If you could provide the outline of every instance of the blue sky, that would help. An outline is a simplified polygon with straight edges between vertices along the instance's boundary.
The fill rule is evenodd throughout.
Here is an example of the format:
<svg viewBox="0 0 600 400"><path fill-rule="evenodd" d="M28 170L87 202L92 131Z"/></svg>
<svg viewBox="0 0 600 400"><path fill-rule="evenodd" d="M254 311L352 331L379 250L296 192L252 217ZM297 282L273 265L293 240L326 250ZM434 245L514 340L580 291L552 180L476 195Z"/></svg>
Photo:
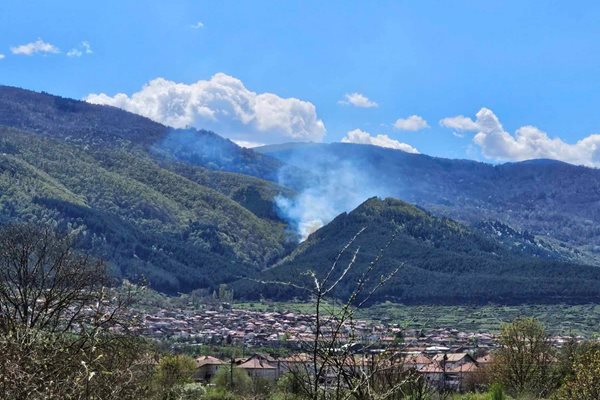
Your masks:
<svg viewBox="0 0 600 400"><path fill-rule="evenodd" d="M185 1L56 1L2 1L0 10L0 83L116 105L167 122L207 127L241 142L271 143L290 140L361 141L444 157L481 159L494 162L544 157L593 166L600 164L600 124L600 2L517 1ZM395 121L415 115L429 127L414 131L394 127ZM170 115L174 105L191 99L192 103L184 105L189 115ZM157 78L165 79L137 97L129 97ZM165 101L160 110L151 110L146 102ZM398 126L416 128L425 124L408 121ZM237 110L235 101L242 101L250 109ZM345 96L357 93L364 97L353 95L355 106ZM126 93L126 98L114 99L116 93ZM207 83L188 88L198 80ZM214 95L236 97L215 99ZM106 93L103 98L88 95Z"/></svg>

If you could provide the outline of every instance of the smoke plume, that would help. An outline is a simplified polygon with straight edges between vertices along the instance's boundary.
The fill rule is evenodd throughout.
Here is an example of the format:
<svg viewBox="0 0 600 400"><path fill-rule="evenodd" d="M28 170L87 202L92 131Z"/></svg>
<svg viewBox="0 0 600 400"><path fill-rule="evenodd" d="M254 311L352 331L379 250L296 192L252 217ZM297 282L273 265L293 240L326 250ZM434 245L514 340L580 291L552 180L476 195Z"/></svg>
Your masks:
<svg viewBox="0 0 600 400"><path fill-rule="evenodd" d="M341 213L351 211L367 199L374 196L387 197L390 193L388 189L369 173L370 168L361 161L343 159L317 146L309 146L301 151L292 151L279 158L286 163L279 172L279 185L296 187L297 194L291 198L280 196L276 198L276 203L279 213L299 235L301 240L305 240L309 235L329 222ZM297 177L300 172L303 177Z"/></svg>

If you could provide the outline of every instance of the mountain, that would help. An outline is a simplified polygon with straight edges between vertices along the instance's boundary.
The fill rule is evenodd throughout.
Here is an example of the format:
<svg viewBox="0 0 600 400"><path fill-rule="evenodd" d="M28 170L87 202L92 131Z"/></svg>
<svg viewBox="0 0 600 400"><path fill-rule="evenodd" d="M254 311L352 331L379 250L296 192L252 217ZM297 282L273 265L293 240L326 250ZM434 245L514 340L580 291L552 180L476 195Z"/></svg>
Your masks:
<svg viewBox="0 0 600 400"><path fill-rule="evenodd" d="M314 233L293 252L273 267L254 278L237 282L235 289L239 295L250 299L260 296L287 301L295 297L306 298L307 293L292 286L271 283L276 282L290 282L297 286L311 287L311 279L305 272L312 270L322 279L328 272L339 252L361 229L365 228L341 258L330 282L338 277L351 259L355 250L360 249L355 264L334 294L341 299L347 298L363 273L382 250L382 256L375 266L363 293L367 293L380 278L398 270L391 280L372 296L372 302L390 301L423 304L482 304L493 302L506 304L521 303L586 302L600 300L600 268L569 263L549 256L510 248L490 235L443 217L436 217L426 211L399 200L371 198L349 213L344 213Z"/></svg>
<svg viewBox="0 0 600 400"><path fill-rule="evenodd" d="M0 87L0 220L4 223L21 221L50 223L61 229L80 231L78 246L109 261L117 275L132 279L146 278L153 287L166 292L188 291L200 287L211 287L263 269L289 252L296 241L275 211L273 197L282 194L291 195L289 190L255 176L272 174L279 162L270 158L239 147L213 133L193 130L177 131L122 110L8 87ZM186 152L182 155L177 138L185 138ZM203 143L198 153L189 151L196 143ZM226 171L246 171L249 176Z"/></svg>
<svg viewBox="0 0 600 400"><path fill-rule="evenodd" d="M526 231L535 236L542 236L558 240L570 246L576 247L594 257L600 248L600 170L574 165L552 160L535 160L497 165L492 165L473 161L444 159L373 146L340 143L324 144L288 144L262 147L255 150L289 164L311 171L322 170L337 176L352 175L369 196L395 197L420 206L439 216L446 216L468 224L477 224L483 221L498 221L520 231ZM328 184L327 178L312 185Z"/></svg>
<svg viewBox="0 0 600 400"><path fill-rule="evenodd" d="M144 117L109 106L95 105L82 101L0 85L0 126L10 127L55 138L60 138L66 141L91 146L129 149L139 148L152 153L154 157L180 161L212 169L239 173L273 180L281 163L274 159L238 146L212 132L203 130L170 128Z"/></svg>
<svg viewBox="0 0 600 400"><path fill-rule="evenodd" d="M64 231L77 231L77 246L108 261L117 277L148 281L153 288L168 293L215 288L222 283L235 284L236 293L249 299L258 296L286 299L304 295L276 285L258 286L251 279L301 279L310 267L323 271L352 236L363 227L367 227L354 244L361 246L357 271L375 256L380 247L396 235L377 267L379 273L401 266L399 275L373 299L421 303L598 301L598 268L578 265L584 262L597 263L594 245L600 248L599 231L600 178L597 170L546 160L495 166L469 161L443 159L368 146L344 144L287 144L254 150L244 149L212 132L192 129L173 129L119 109L0 85L0 224L19 222L46 223ZM298 219L306 217L330 222L299 244ZM373 196L401 198L420 207L397 200L366 199ZM340 287L339 297L348 292L350 283ZM348 212L341 213L336 211L342 204Z"/></svg>

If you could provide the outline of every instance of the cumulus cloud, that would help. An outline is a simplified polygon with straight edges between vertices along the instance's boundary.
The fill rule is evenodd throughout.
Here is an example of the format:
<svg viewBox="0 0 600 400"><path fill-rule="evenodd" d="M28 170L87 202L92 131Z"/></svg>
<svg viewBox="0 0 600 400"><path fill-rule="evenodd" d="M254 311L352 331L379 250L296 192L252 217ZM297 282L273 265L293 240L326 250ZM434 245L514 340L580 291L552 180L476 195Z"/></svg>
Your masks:
<svg viewBox="0 0 600 400"><path fill-rule="evenodd" d="M347 104L352 105L356 107L363 108L373 108L379 105L362 94L355 92L353 93L345 94L344 99L339 101L338 103L343 104Z"/></svg>
<svg viewBox="0 0 600 400"><path fill-rule="evenodd" d="M408 144L397 141L384 134L381 134L374 136L367 132L359 129L355 129L348 132L344 138L340 141L344 143L367 144L388 148L400 150L410 153L419 154L418 150L412 146Z"/></svg>
<svg viewBox="0 0 600 400"><path fill-rule="evenodd" d="M440 122L440 125L452 129L459 131L466 131L470 130L473 131L478 129L476 123L469 118L462 115L457 115L459 116L443 118Z"/></svg>
<svg viewBox="0 0 600 400"><path fill-rule="evenodd" d="M595 167L600 167L600 134L592 134L572 144L565 142L559 138L552 138L545 132L534 126L528 125L520 127L512 134L505 130L497 116L490 109L482 108L476 115L476 119L460 116L440 120L441 125L460 131L475 132L473 141L481 150L483 155L490 159L506 161L520 161L530 159L545 158L559 160L571 163Z"/></svg>
<svg viewBox="0 0 600 400"><path fill-rule="evenodd" d="M204 23L200 21L197 22L189 26L193 29L200 29L204 27Z"/></svg>
<svg viewBox="0 0 600 400"><path fill-rule="evenodd" d="M427 121L421 117L417 115L412 115L406 118L400 118L395 121L394 126L396 129L408 131L416 131L424 129L429 127Z"/></svg>
<svg viewBox="0 0 600 400"><path fill-rule="evenodd" d="M38 53L48 54L53 53L59 53L60 51L57 47L50 43L46 42L41 39L37 39L36 41L14 47L11 47L11 53L18 55L32 55Z"/></svg>
<svg viewBox="0 0 600 400"><path fill-rule="evenodd" d="M258 93L248 90L240 80L223 73L217 73L208 80L201 80L191 84L178 83L162 78L157 78L144 85L141 90L131 95L120 93L112 96L102 93L88 95L85 100L91 103L111 105L145 116L156 121L176 128L191 127L213 130L233 140L269 144L284 141L321 141L326 132L325 124L318 118L315 106L312 103L294 98L283 98L271 93Z"/></svg>
<svg viewBox="0 0 600 400"><path fill-rule="evenodd" d="M79 46L68 51L66 54L69 57L80 57L85 54L89 55L94 53L92 52L91 45L86 41L82 41L80 45Z"/></svg>

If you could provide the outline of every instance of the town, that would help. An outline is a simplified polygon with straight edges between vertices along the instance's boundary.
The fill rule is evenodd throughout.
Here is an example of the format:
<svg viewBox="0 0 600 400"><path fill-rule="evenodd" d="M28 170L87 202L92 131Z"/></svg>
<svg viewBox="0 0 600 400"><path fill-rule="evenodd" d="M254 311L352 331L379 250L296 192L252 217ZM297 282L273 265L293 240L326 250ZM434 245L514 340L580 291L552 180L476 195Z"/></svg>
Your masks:
<svg viewBox="0 0 600 400"><path fill-rule="evenodd" d="M234 366L244 370L250 377L273 381L301 365L304 371L312 361L307 351L315 339L315 315L288 311L255 311L231 308L227 303L223 306L201 309L161 309L143 316L142 334L151 338L195 346L207 345L222 346L235 346L242 349L243 353L235 357L226 358L221 354L196 354L197 372L195 376L198 382L208 383L221 366ZM343 332L335 339L338 346L352 346L352 363L369 367L373 362L373 356L384 353L392 354L405 370L410 369L424 376L431 385L459 391L471 388L477 381L479 374L493 361L493 352L498 346L497 335L487 332L464 332L450 328L427 330L419 330L386 321L353 320L351 324L345 322ZM582 342L585 337L557 335L549 337L553 347L560 348L571 342ZM283 349L284 356L273 356L263 349Z"/></svg>

